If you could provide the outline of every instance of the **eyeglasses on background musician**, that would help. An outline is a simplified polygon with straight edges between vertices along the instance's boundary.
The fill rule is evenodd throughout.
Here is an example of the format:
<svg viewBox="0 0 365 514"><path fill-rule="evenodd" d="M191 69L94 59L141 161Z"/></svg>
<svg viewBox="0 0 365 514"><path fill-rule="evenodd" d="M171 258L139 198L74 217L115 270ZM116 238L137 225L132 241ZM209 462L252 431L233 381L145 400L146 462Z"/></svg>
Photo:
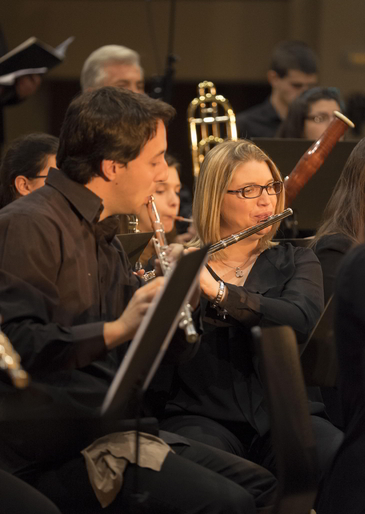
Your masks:
<svg viewBox="0 0 365 514"><path fill-rule="evenodd" d="M322 274L319 262L310 249L277 244L272 241L278 226L271 226L213 255L201 275L201 289L205 298L201 303L204 331L198 352L190 362L176 368L174 386L163 416L162 426L167 429L258 462L272 470L275 468L269 442L270 420L264 398L256 358L252 352L250 328L255 325L263 326L288 325L294 329L299 343L305 341L319 317L323 308ZM196 245L218 241L226 236L257 224L271 215L284 210L285 195L280 174L272 160L259 148L249 141L225 141L212 149L205 157L196 186L193 208L193 215L197 233ZM315 414L317 405L311 407L313 428L318 441L317 449L321 471L328 467L342 440L342 433L331 424Z"/></svg>
<svg viewBox="0 0 365 514"><path fill-rule="evenodd" d="M339 89L331 87L327 88L319 87L314 87L303 93L293 101L289 108L287 116L280 126L277 133L277 137L288 138L302 138L312 140L317 140L327 128L334 117L334 111L344 112L345 108Z"/></svg>
<svg viewBox="0 0 365 514"><path fill-rule="evenodd" d="M264 137L274 137L281 123L286 117L291 103L302 93L312 87L316 86L318 78L318 72L317 57L313 50L303 41L290 40L282 41L275 46L272 53L270 66L266 76L271 87L271 95L262 103L237 114L237 127L241 138Z"/></svg>

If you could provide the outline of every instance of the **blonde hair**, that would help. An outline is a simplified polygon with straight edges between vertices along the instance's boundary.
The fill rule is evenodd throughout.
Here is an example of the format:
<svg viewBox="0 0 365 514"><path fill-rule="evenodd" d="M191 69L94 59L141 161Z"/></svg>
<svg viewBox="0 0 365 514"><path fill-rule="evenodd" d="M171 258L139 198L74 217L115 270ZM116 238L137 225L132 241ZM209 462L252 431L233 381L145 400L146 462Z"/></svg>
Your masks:
<svg viewBox="0 0 365 514"><path fill-rule="evenodd" d="M216 146L208 153L203 162L196 185L193 206L193 217L195 221L197 236L193 243L199 245L217 242L221 239L220 230L220 220L221 208L224 197L231 183L234 174L238 166L251 161L265 162L269 168L275 181L282 180L279 170L273 162L261 149L251 142L246 140L226 141ZM259 241L259 248L263 249L271 247L276 244L271 241L280 225L276 223ZM275 213L279 213L284 210L285 196L284 188L278 197ZM220 260L225 258L223 251L213 254L212 259Z"/></svg>

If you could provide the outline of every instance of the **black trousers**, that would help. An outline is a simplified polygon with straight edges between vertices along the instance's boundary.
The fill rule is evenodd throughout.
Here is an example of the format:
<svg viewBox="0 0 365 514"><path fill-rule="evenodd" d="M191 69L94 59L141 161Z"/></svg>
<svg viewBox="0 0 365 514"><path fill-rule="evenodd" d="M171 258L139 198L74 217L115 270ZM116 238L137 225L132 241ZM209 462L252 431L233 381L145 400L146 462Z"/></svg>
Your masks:
<svg viewBox="0 0 365 514"><path fill-rule="evenodd" d="M269 434L259 437L248 424L240 423L223 425L206 417L193 415L175 415L160 422L161 429L204 443L252 461L276 474L275 457L273 453ZM319 468L322 476L328 470L343 440L344 434L327 420L319 416L311 415L312 426L316 444Z"/></svg>
<svg viewBox="0 0 365 514"><path fill-rule="evenodd" d="M186 513L193 514L204 513L215 514L222 513L233 514L237 513L252 514L256 513L256 509L273 504L276 481L271 473L251 462L195 441L188 441L189 445L181 443L175 443L170 445L176 453L169 453L160 472L138 467L138 495L135 490L136 465L128 465L124 475L124 481L122 489L113 503L103 510L99 504L89 482L83 457L78 457L29 480L35 488L42 492L56 504L63 514L79 514L83 512L90 514L104 513L109 514L119 513L180 514Z"/></svg>
<svg viewBox="0 0 365 514"><path fill-rule="evenodd" d="M47 498L23 481L15 477L10 474L0 470L0 514L61 514L54 504Z"/></svg>

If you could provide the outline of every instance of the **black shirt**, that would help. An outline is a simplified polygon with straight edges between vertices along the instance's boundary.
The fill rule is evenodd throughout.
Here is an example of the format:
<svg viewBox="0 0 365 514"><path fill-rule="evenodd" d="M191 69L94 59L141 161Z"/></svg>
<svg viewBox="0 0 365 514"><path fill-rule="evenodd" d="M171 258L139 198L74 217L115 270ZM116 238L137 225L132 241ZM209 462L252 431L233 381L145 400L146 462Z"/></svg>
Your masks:
<svg viewBox="0 0 365 514"><path fill-rule="evenodd" d="M2 328L21 357L23 367L31 374L33 387L20 395L3 385L0 405L0 454L3 466L10 471L21 469L35 457L30 452L33 441L37 448L37 462L61 457L48 452L61 451L62 458L89 443L80 426L74 427L76 417L87 418L95 416L128 346L124 344L107 352L103 337L103 322L111 321L120 316L137 288L141 287L141 280L133 274L126 255L114 236L118 229L119 221L114 216L98 222L102 207L101 199L85 187L70 180L59 170L51 169L45 186L5 207L0 212L0 311L3 317ZM188 359L196 350L197 345L186 343L183 331L178 330L167 356L173 362ZM18 417L17 427L24 431L12 441L12 417ZM57 447L47 440L47 432L56 439L62 439L62 445ZM67 423L67 438L64 429L64 418L72 420L72 424ZM27 402L34 402L34 408L26 409ZM9 405L19 405L9 412ZM19 440L25 441L20 449ZM15 452L9 451L14 444ZM25 418L21 424L19 416ZM52 429L47 431L48 422Z"/></svg>
<svg viewBox="0 0 365 514"><path fill-rule="evenodd" d="M244 138L261 137L275 137L277 131L282 121L272 105L268 97L263 103L253 107L237 115L237 126L240 137Z"/></svg>
<svg viewBox="0 0 365 514"><path fill-rule="evenodd" d="M289 325L295 330L299 344L305 341L318 320L323 309L323 294L321 269L318 260L310 249L296 247L286 244L267 249L258 257L248 276L244 286L226 284L228 291L223 307L229 312L225 321L220 317L207 301L202 308L204 315L204 330L201 345L195 357L188 363L177 367L174 388L174 395L168 403L166 410L167 415L182 413L204 416L222 423L248 422L261 436L269 429L269 416L265 404L261 380L259 375L257 358L251 348L250 328L255 325L262 326Z"/></svg>
<svg viewBox="0 0 365 514"><path fill-rule="evenodd" d="M364 285L365 281L365 245L359 245L349 251L342 261L335 284L335 291L334 328L338 357L339 369L339 383L346 429L344 440L335 457L322 485L316 512L323 514L340 514L344 513L361 514L365 513L365 494L364 490L365 476L364 460L365 456L365 396L364 392L365 376L365 347L364 343L365 323Z"/></svg>
<svg viewBox="0 0 365 514"><path fill-rule="evenodd" d="M102 207L101 199L85 187L70 180L60 171L52 169L44 187L14 202L0 211L0 308L3 318L3 329L21 356L23 365L33 376L47 372L87 366L96 359L107 357L103 336L103 322L115 320L123 311L134 292L140 285L139 279L132 273L125 253L111 244L117 226L117 220L112 218L97 223Z"/></svg>

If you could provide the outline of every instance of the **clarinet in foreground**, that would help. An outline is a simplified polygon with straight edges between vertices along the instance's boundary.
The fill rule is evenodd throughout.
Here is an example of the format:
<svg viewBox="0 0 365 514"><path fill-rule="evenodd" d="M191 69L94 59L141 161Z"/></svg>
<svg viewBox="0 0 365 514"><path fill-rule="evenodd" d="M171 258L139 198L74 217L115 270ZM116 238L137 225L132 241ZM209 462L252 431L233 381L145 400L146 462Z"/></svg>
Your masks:
<svg viewBox="0 0 365 514"><path fill-rule="evenodd" d="M269 217L265 220L236 234L233 234L211 245L208 254L210 255L216 252L224 249L250 236L259 232L263 229L272 225L279 222L285 218L293 214L293 210L291 208L287 208L281 213L273 215Z"/></svg>
<svg viewBox="0 0 365 514"><path fill-rule="evenodd" d="M0 370L4 370L9 376L13 384L17 388L22 389L27 387L29 383L29 376L26 371L23 370L20 364L20 357L14 349L11 344L9 340L5 335L0 328Z"/></svg>
<svg viewBox="0 0 365 514"><path fill-rule="evenodd" d="M166 276L172 271L169 263L166 258L166 252L168 245L162 223L153 198L155 197L151 196L147 207L149 215L155 234L153 238L152 237L157 257L159 260L163 275ZM199 338L192 320L191 313L191 306L187 303L183 308L179 325L185 332L187 342L192 343L196 342Z"/></svg>

